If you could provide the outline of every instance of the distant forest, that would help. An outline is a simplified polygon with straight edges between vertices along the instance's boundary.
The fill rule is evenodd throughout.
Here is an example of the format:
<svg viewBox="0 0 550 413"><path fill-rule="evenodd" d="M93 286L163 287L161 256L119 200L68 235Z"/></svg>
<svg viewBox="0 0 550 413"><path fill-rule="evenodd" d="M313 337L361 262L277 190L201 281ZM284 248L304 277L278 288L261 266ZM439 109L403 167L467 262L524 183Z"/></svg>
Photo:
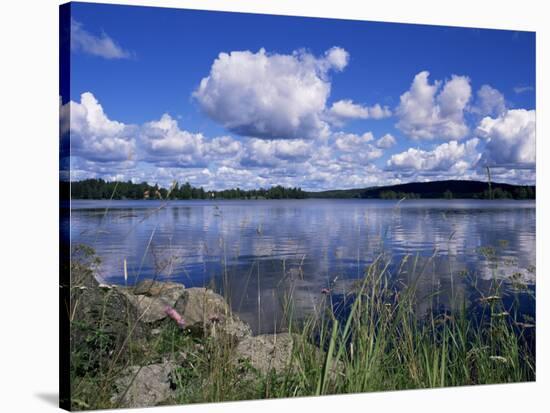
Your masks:
<svg viewBox="0 0 550 413"><path fill-rule="evenodd" d="M200 187L194 187L187 182L180 186L177 182L170 188L164 188L157 185L152 186L144 182L140 183L124 182L107 182L101 179L88 179L80 181L71 182L71 199L78 199L166 199L179 200L202 199L302 199L307 198L307 193L300 188L288 188L281 186L276 186L266 189L245 190L238 188L216 191L208 191Z"/></svg>
<svg viewBox="0 0 550 413"><path fill-rule="evenodd" d="M307 192L298 187L290 188L279 186L250 190L246 190L238 188L215 191L206 190L201 187L194 187L188 182L180 186L177 182L169 189L145 183L119 182L107 182L101 179L89 179L71 182L71 199L169 199L178 200L201 199L294 199L317 198L406 199L514 199L523 200L536 198L536 186L524 186L499 183L488 184L488 182L455 180L411 183L388 186L357 189L324 191L318 192Z"/></svg>
<svg viewBox="0 0 550 413"><path fill-rule="evenodd" d="M525 186L491 182L491 186L486 182L476 181L454 180L447 180L445 181L418 182L360 189L337 190L307 193L310 198L352 198L375 199L421 199L514 199L523 200L536 198L536 186Z"/></svg>

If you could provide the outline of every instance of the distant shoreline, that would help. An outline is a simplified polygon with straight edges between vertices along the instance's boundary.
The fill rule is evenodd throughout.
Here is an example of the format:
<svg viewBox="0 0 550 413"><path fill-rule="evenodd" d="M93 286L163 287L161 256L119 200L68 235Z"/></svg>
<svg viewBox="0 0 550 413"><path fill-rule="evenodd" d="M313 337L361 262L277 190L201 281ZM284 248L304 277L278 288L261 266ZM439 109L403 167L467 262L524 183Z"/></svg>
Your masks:
<svg viewBox="0 0 550 413"><path fill-rule="evenodd" d="M518 185L494 182L490 183L478 181L456 180L421 182L353 189L338 189L322 191L305 191L298 187L284 187L279 185L268 188L263 188L247 190L239 188L234 188L222 190L206 190L202 187L194 187L187 182L181 186L177 182L169 188L164 188L146 183L118 182L114 181L108 182L101 179L90 179L81 181L61 182L61 190L66 199L79 200L106 200L110 199L139 200L149 199L170 200L251 200L274 199L373 199L390 200L413 199L467 199L496 200L500 199L521 200L536 199L536 185Z"/></svg>
<svg viewBox="0 0 550 413"><path fill-rule="evenodd" d="M109 199L103 198L87 199L72 199L69 201L89 201L93 202L104 201L127 202L131 202L135 201L139 202L144 201L154 203L168 203L185 201L186 202L220 202L243 201L257 202L270 201L302 201L306 202L323 201L344 201L348 200L363 201L405 202L408 201L470 201L516 201L520 202L525 201L536 201L536 199L523 199L505 198L493 199L471 198L454 198L450 199L442 198L412 198L393 199L371 198L323 198L319 197L317 198L312 198L296 199L292 198L278 199L247 199L243 198L233 199L218 198L214 199L168 199L164 200L158 199Z"/></svg>

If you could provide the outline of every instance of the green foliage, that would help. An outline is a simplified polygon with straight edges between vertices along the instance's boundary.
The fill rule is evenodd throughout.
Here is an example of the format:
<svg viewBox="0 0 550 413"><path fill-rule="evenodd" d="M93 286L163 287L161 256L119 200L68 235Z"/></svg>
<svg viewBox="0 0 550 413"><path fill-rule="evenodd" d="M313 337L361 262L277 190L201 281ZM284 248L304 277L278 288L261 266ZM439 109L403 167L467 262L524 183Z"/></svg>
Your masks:
<svg viewBox="0 0 550 413"><path fill-rule="evenodd" d="M180 186L177 182L168 190L157 185L152 186L144 182L137 184L130 182L107 182L101 179L89 179L81 181L71 182L71 199L131 199L135 200L146 199L164 199L179 200L202 199L306 199L308 194L299 187L291 187L287 188L279 185L266 189L245 190L238 188L216 191L206 191L203 187L195 188L188 182Z"/></svg>
<svg viewBox="0 0 550 413"><path fill-rule="evenodd" d="M321 192L307 192L298 187L284 187L279 185L268 188L263 188L248 190L237 188L215 191L208 191L201 187L193 187L188 181L182 185L175 183L171 189L162 188L157 185L152 186L144 182L140 183L124 182L107 182L102 179L89 179L81 181L71 182L71 199L170 199L174 200L207 199L292 199L319 198L364 198L398 200L403 198L410 199L426 198L431 199L443 198L448 199L458 198L465 199L516 199L520 200L535 199L536 195L534 186L520 186L492 183L492 190L488 189L487 183L472 181L448 181L415 183L373 188L325 191Z"/></svg>
<svg viewBox="0 0 550 413"><path fill-rule="evenodd" d="M452 194L452 199L535 199L536 195L536 190L535 186L521 186L502 183L491 183L491 189L498 189L496 196L491 195L491 191L487 182L463 180L448 180L446 181L414 182L380 187L363 188L339 190L338 189L318 192L308 192L308 197L313 198L337 198L342 199L349 198L372 199L400 199L404 198L413 199L419 198L426 199L437 199L446 198Z"/></svg>
<svg viewBox="0 0 550 413"><path fill-rule="evenodd" d="M534 199L535 195L532 187L528 186L523 186L516 188L514 192L514 198L522 200L527 199Z"/></svg>
<svg viewBox="0 0 550 413"><path fill-rule="evenodd" d="M515 199L520 200L535 199L535 193L532 187L528 186L521 186L516 188L512 191L508 191L501 188L497 187L491 190L487 189L482 193L477 196L477 198L486 199Z"/></svg>
<svg viewBox="0 0 550 413"><path fill-rule="evenodd" d="M414 193L410 192L412 193L402 192L400 191L396 192L392 190L384 190L386 191L381 191L379 194L379 198L382 199L389 200L410 199L419 199L421 195Z"/></svg>
<svg viewBox="0 0 550 413"><path fill-rule="evenodd" d="M265 373L254 370L246 360L236 362L233 353L235 343L222 337L192 336L169 321L159 324L157 335L142 342L133 340L123 341L130 355L130 361L112 358L110 363L95 363L97 349L110 345L107 331L100 326L93 328L73 319L72 327L85 332L86 346L72 349L71 376L73 407L77 409L104 408L114 407L110 399L112 383L127 364L147 365L169 359L178 364L171 378L176 394L170 403L186 404L238 400L395 390L531 381L535 380L535 355L527 337L527 330L534 327L534 321L525 316L522 320L516 319L514 306L504 305L500 289L501 283L495 280L487 296L475 297L468 305L465 298L451 297L450 310L438 310L431 306L436 296L418 298L417 285L430 260L419 264L418 259L402 262L396 274L389 274L390 263L381 256L365 269L364 276L350 294L354 302L344 315L333 307L330 296L322 295L316 312L304 320L293 320L290 310L287 325L294 341L287 369ZM492 261L497 259L495 247L484 247L478 251ZM81 246L79 253L85 263L94 264L92 252ZM426 304L433 309L425 315L418 314L417 308ZM511 283L521 283L522 273L511 275ZM469 274L465 272L460 275L466 283ZM77 268L86 269L84 263ZM472 318L472 311L479 313Z"/></svg>

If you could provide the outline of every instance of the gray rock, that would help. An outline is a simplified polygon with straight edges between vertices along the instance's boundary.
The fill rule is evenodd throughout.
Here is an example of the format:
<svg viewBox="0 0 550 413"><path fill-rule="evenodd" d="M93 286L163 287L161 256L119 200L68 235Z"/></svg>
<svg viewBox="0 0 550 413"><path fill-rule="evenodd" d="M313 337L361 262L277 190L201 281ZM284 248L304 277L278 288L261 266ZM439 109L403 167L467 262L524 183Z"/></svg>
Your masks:
<svg viewBox="0 0 550 413"><path fill-rule="evenodd" d="M277 372L282 372L290 363L294 340L293 336L288 333L281 333L279 334L270 334L246 337L239 342L235 350L235 355L236 361L248 361L253 368L264 374L273 369Z"/></svg>
<svg viewBox="0 0 550 413"><path fill-rule="evenodd" d="M145 323L153 323L161 320L167 317L165 310L167 306L173 307L184 292L185 288L183 284L168 282L162 282L150 280L144 280L135 287L131 288L120 287L118 290L124 294L127 299L136 311L140 320Z"/></svg>
<svg viewBox="0 0 550 413"><path fill-rule="evenodd" d="M115 392L110 401L118 407L130 408L156 406L168 400L175 395L171 387L171 375L174 365L168 361L164 363L147 365L148 366L131 366L127 368L122 377L115 381Z"/></svg>
<svg viewBox="0 0 550 413"><path fill-rule="evenodd" d="M147 337L147 330L138 317L137 313L124 294L115 289L106 290L99 288L99 284L91 285L84 288L80 286L71 287L71 313L72 317L70 326L71 340L71 363L77 374L90 374L105 367L116 354L117 361L125 361L128 341L136 342Z"/></svg>
<svg viewBox="0 0 550 413"><path fill-rule="evenodd" d="M197 324L201 325L207 323L216 318L221 320L229 315L229 307L223 297L206 288L188 288L177 301L175 308L184 318L187 325L191 326Z"/></svg>
<svg viewBox="0 0 550 413"><path fill-rule="evenodd" d="M176 294L180 295L185 287L182 283L168 282L163 282L150 279L147 279L140 282L134 286L133 291L134 295L145 295L150 297L154 297L172 295Z"/></svg>
<svg viewBox="0 0 550 413"><path fill-rule="evenodd" d="M232 315L223 322L218 325L214 324L213 329L213 334L217 334L218 332L223 335L230 337L233 341L238 342L247 337L252 336L252 331L249 325L241 320L236 316Z"/></svg>
<svg viewBox="0 0 550 413"><path fill-rule="evenodd" d="M206 288L187 288L175 304L175 308L182 316L188 328L198 334L213 335L223 335L231 337L233 340L238 341L251 335L251 331L250 327L235 315L231 313L229 306L223 297Z"/></svg>
<svg viewBox="0 0 550 413"><path fill-rule="evenodd" d="M312 354L314 363L321 368L325 360L325 352L312 344L304 340L302 337L285 332L285 333L259 335L247 337L240 341L236 347L234 353L234 362L239 363L246 361L250 364L250 366L259 372L265 374L273 370L279 374L289 368L293 370L292 361L292 356L293 350L297 353ZM329 374L333 377L338 374L344 369L341 361L333 365Z"/></svg>

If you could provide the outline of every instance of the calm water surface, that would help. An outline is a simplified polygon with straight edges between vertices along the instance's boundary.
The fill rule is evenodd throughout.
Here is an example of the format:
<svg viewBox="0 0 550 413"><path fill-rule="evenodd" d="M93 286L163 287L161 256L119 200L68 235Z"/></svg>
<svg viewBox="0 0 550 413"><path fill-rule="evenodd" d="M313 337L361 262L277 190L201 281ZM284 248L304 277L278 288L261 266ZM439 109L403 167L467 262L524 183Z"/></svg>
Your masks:
<svg viewBox="0 0 550 413"><path fill-rule="evenodd" d="M534 316L534 300L529 298L535 287L535 201L409 200L403 202L374 200L267 200L261 201L88 201L72 201L70 234L72 244L84 243L93 247L102 259L101 275L105 282L124 284L123 261L128 260L129 284L144 278L177 280L188 286L210 286L229 294L234 309L259 332L274 331L280 323L280 310L283 297L292 289L296 311L304 314L316 308L321 298L320 289L330 287L335 295L342 297L362 275L365 267L381 254L392 263L389 271L395 274L401 260L408 254L427 264L418 288L427 296L435 291L443 292L437 298L437 306L446 307L450 292L474 303L497 279L510 296L520 299L524 313ZM528 292L517 292L509 278L519 272ZM418 302L418 310L423 311L434 303ZM407 265L400 277L407 277Z"/></svg>

